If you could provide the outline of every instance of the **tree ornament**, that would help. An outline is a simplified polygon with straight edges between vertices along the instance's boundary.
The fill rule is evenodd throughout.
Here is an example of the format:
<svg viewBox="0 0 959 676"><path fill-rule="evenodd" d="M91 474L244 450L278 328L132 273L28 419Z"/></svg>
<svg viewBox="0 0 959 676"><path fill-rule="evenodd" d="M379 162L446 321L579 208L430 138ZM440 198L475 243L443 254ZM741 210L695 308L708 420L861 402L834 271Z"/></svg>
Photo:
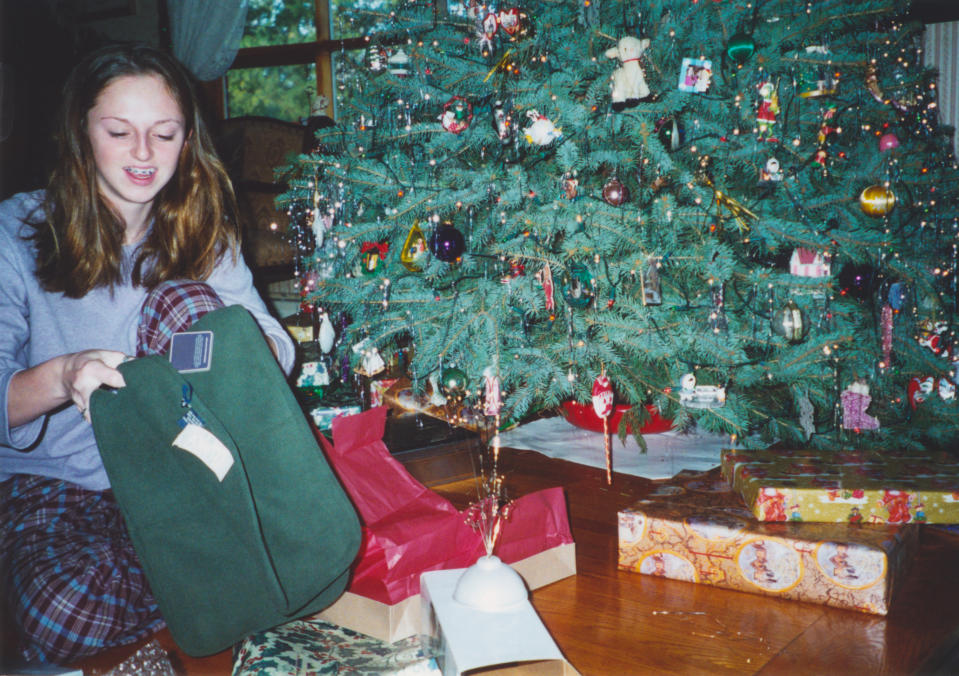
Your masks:
<svg viewBox="0 0 959 676"><path fill-rule="evenodd" d="M455 401L460 401L465 397L468 380L465 372L458 368L454 367L447 367L441 371L439 385L444 396Z"/></svg>
<svg viewBox="0 0 959 676"><path fill-rule="evenodd" d="M775 311L771 319L771 326L774 333L784 338L792 344L802 342L808 332L809 327L804 312L793 300L789 300L783 307Z"/></svg>
<svg viewBox="0 0 959 676"><path fill-rule="evenodd" d="M568 172L564 174L561 180L563 195L567 200L573 200L577 198L578 194L578 184L579 184L576 171Z"/></svg>
<svg viewBox="0 0 959 676"><path fill-rule="evenodd" d="M496 14L489 12L483 17L482 21L478 21L477 33L479 40L479 47L484 56L487 55L493 51L493 40L497 32L498 26L498 22Z"/></svg>
<svg viewBox="0 0 959 676"><path fill-rule="evenodd" d="M837 76L832 71L831 67L825 63L808 66L800 73L799 82L799 95L803 98L814 98L835 95L838 84ZM820 45L814 45L805 47L806 53L826 56L830 54L828 47Z"/></svg>
<svg viewBox="0 0 959 676"><path fill-rule="evenodd" d="M544 296L544 305L552 320L555 312L554 287L550 264L546 263L540 271L536 273L536 279L542 285Z"/></svg>
<svg viewBox="0 0 959 676"><path fill-rule="evenodd" d="M629 200L629 193L628 189L618 178L614 176L605 183L602 189L602 194L604 201L613 206L620 206Z"/></svg>
<svg viewBox="0 0 959 676"><path fill-rule="evenodd" d="M771 81L762 81L758 88L760 98L756 116L759 138L768 142L776 142L777 140L773 133L777 120L777 116L780 111L780 107L776 85Z"/></svg>
<svg viewBox="0 0 959 676"><path fill-rule="evenodd" d="M765 166L760 170L759 183L762 186L770 186L781 182L784 177L779 160L774 157L770 157L766 162Z"/></svg>
<svg viewBox="0 0 959 676"><path fill-rule="evenodd" d="M859 203L862 210L865 214L875 217L887 216L893 209L896 203L896 198L894 193L888 188L882 185L877 184L868 187L863 190L859 197Z"/></svg>
<svg viewBox="0 0 959 676"><path fill-rule="evenodd" d="M534 109L527 111L527 117L531 120L530 125L524 129L524 135L528 143L540 146L547 146L562 137L562 130L556 127L552 121Z"/></svg>
<svg viewBox="0 0 959 676"><path fill-rule="evenodd" d="M881 136L879 140L879 148L880 152L884 152L898 148L900 144L897 136L893 133L889 132Z"/></svg>
<svg viewBox="0 0 959 676"><path fill-rule="evenodd" d="M887 297L888 303L894 311L898 312L904 308L909 292L909 288L905 283L896 281L889 286Z"/></svg>
<svg viewBox="0 0 959 676"><path fill-rule="evenodd" d="M837 108L833 106L824 111L819 129L817 133L817 137L818 147L813 159L817 163L824 167L826 166L826 160L828 156L827 145L833 141L840 130L835 118L837 114Z"/></svg>
<svg viewBox="0 0 959 676"><path fill-rule="evenodd" d="M798 400L799 420L800 427L803 431L806 440L808 441L816 431L814 416L814 407L809 399L808 394L804 392Z"/></svg>
<svg viewBox="0 0 959 676"><path fill-rule="evenodd" d="M375 75L385 72L388 66L390 55L390 51L383 45L375 42L370 45L365 54L365 60L367 69Z"/></svg>
<svg viewBox="0 0 959 676"><path fill-rule="evenodd" d="M584 264L578 263L572 263L565 279L561 291L564 299L571 308L582 309L589 307L596 297L595 279Z"/></svg>
<svg viewBox="0 0 959 676"><path fill-rule="evenodd" d="M463 235L453 225L450 221L444 221L434 229L429 242L429 247L432 254L442 261L450 263L459 260L463 253L465 248L465 243Z"/></svg>
<svg viewBox="0 0 959 676"><path fill-rule="evenodd" d="M646 38L640 39L630 36L626 36L619 39L616 47L609 48L605 53L607 59L619 59L620 65L612 74L612 106L614 110L619 111L627 107L633 107L650 95L643 71L639 64L640 57L650 47L650 40Z"/></svg>
<svg viewBox="0 0 959 676"><path fill-rule="evenodd" d="M388 69L391 74L398 77L407 77L410 73L409 67L410 59L409 55L401 47L395 52L388 57Z"/></svg>
<svg viewBox="0 0 959 676"><path fill-rule="evenodd" d="M493 106L493 123L497 136L503 144L508 144L513 138L515 131L513 124L511 113L505 108L502 101L497 100Z"/></svg>
<svg viewBox="0 0 959 676"><path fill-rule="evenodd" d="M661 143L667 151L674 152L680 148L684 140L684 130L679 121L678 115L660 119L657 123L656 129Z"/></svg>
<svg viewBox="0 0 959 676"><path fill-rule="evenodd" d="M473 115L472 105L465 98L458 96L454 96L444 104L444 111L440 119L442 127L452 133L456 134L460 133L468 128L472 119Z"/></svg>
<svg viewBox="0 0 959 676"><path fill-rule="evenodd" d="M728 42L726 52L729 57L738 64L743 64L752 56L755 50L755 43L752 37L742 32L738 32L731 37Z"/></svg>
<svg viewBox="0 0 959 676"><path fill-rule="evenodd" d="M380 272L385 263L386 256L389 248L389 243L385 241L380 242L364 242L361 246L360 250L362 261L361 271L364 275L371 276Z"/></svg>
<svg viewBox="0 0 959 676"><path fill-rule="evenodd" d="M866 412L871 402L870 390L866 381L858 380L849 385L840 396L843 413L842 425L844 429L859 431L864 429L869 430L879 429L879 420Z"/></svg>
<svg viewBox="0 0 959 676"><path fill-rule="evenodd" d="M488 366L483 370L484 384L484 414L488 416L498 416L502 407L502 401L500 387L500 381L493 366Z"/></svg>
<svg viewBox="0 0 959 676"><path fill-rule="evenodd" d="M422 264L426 254L427 248L427 242L419 226L419 221L417 218L414 222L409 231L400 254L401 263L411 272L418 272L422 270Z"/></svg>
<svg viewBox="0 0 959 676"><path fill-rule="evenodd" d="M793 251L789 264L790 273L797 276L812 278L822 278L830 276L831 272L831 259L828 252L821 252L806 248L800 247L796 247Z"/></svg>
<svg viewBox="0 0 959 676"><path fill-rule="evenodd" d="M328 313L324 312L320 324L318 334L318 340L321 350L325 354L330 353L333 348L335 341L335 331L329 317Z"/></svg>
<svg viewBox="0 0 959 676"><path fill-rule="evenodd" d="M698 385L694 373L687 373L680 380L679 403L689 408L718 408L724 406L726 398L725 388L717 386Z"/></svg>
<svg viewBox="0 0 959 676"><path fill-rule="evenodd" d="M611 440L608 428L608 422L609 416L613 409L613 403L614 395L610 382L604 372L595 379L592 388L592 401L594 412L603 422L603 428L606 463L606 476L608 485L612 483L612 453Z"/></svg>
<svg viewBox="0 0 959 676"><path fill-rule="evenodd" d="M882 308L880 317L881 337L881 344L884 364L890 365L893 340L893 318L894 312L892 306L886 302Z"/></svg>
<svg viewBox="0 0 959 676"><path fill-rule="evenodd" d="M508 37L507 39L511 42L521 41L532 37L535 32L535 28L533 23L527 12L515 7L510 7L499 11L497 15L497 20L501 31Z"/></svg>

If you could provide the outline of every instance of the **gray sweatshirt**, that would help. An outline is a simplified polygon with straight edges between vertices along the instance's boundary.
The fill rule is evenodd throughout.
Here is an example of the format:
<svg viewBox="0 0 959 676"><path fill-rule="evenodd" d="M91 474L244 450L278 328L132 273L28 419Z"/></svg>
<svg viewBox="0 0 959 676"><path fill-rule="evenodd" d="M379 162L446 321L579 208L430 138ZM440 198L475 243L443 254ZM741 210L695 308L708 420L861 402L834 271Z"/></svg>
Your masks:
<svg viewBox="0 0 959 676"><path fill-rule="evenodd" d="M78 300L42 290L35 276L35 248L24 236L33 230L24 223L41 203L43 192L21 193L0 204L0 481L20 472L62 479L96 491L110 487L99 454L91 425L82 418L75 406L66 406L29 423L10 429L8 415L9 382L15 373L60 355L91 349L108 349L134 355L139 312L147 291L128 282L113 289L97 288ZM279 363L288 374L294 362L294 344L284 329L269 313L252 284L252 275L241 258L235 265L230 256L223 257L207 281L227 305L240 304L247 308L277 347ZM138 245L124 247L125 269L130 269Z"/></svg>

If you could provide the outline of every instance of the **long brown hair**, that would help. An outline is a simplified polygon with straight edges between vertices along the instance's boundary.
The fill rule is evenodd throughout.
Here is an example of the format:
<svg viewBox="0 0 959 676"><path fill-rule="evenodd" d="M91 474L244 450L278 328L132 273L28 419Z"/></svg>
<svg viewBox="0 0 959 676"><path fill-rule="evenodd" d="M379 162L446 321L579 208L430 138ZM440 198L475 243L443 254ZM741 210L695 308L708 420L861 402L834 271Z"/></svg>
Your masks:
<svg viewBox="0 0 959 676"><path fill-rule="evenodd" d="M84 58L72 72L65 86L57 129L58 157L47 187L41 218L32 224L37 252L37 277L45 289L78 298L97 287L118 285L124 282L122 262L125 225L100 193L86 116L105 87L122 76L160 75L185 117L185 141L175 173L155 197L152 207L153 223L130 273L133 284L151 288L163 281L174 279L206 280L218 259L225 254L238 256L239 242L236 200L227 173L217 156L209 132L203 120L192 77L176 59L164 51L140 44L118 44L100 49Z"/></svg>

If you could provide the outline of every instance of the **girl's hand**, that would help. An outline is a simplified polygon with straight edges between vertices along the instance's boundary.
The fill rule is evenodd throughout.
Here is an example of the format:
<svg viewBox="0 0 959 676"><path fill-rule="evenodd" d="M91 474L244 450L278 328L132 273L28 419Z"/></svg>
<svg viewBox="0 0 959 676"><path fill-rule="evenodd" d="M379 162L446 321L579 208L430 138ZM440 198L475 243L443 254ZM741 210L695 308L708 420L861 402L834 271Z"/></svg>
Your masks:
<svg viewBox="0 0 959 676"><path fill-rule="evenodd" d="M124 387L125 381L117 368L127 357L122 352L96 349L65 355L62 376L63 387L69 398L77 407L84 419L90 422L89 405L92 392L103 385L115 388Z"/></svg>

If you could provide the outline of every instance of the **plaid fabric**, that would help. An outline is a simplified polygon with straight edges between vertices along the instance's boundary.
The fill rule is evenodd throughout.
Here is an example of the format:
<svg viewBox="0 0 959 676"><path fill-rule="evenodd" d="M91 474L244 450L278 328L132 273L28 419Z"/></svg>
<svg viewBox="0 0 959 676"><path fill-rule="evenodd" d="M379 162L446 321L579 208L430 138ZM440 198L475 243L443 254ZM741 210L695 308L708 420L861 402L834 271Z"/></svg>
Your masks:
<svg viewBox="0 0 959 676"><path fill-rule="evenodd" d="M137 336L137 357L165 353L169 348L172 335L178 332L188 330L192 324L206 313L224 306L223 302L212 288L207 283L187 281L168 281L160 284L149 293L142 307Z"/></svg>
<svg viewBox="0 0 959 676"><path fill-rule="evenodd" d="M165 626L129 538L119 510L110 491L93 491L56 479L19 474L0 484L0 568L6 575L7 606L21 636L21 653L26 660L63 663L137 640Z"/></svg>
<svg viewBox="0 0 959 676"><path fill-rule="evenodd" d="M6 604L21 636L21 653L26 660L64 663L142 638L165 626L111 491L91 491L62 480L21 474L0 484L0 575L5 576ZM215 292L206 283L175 281L162 283L150 292L142 307L138 330L137 356L167 352L173 334L187 329L201 316L224 305Z"/></svg>

